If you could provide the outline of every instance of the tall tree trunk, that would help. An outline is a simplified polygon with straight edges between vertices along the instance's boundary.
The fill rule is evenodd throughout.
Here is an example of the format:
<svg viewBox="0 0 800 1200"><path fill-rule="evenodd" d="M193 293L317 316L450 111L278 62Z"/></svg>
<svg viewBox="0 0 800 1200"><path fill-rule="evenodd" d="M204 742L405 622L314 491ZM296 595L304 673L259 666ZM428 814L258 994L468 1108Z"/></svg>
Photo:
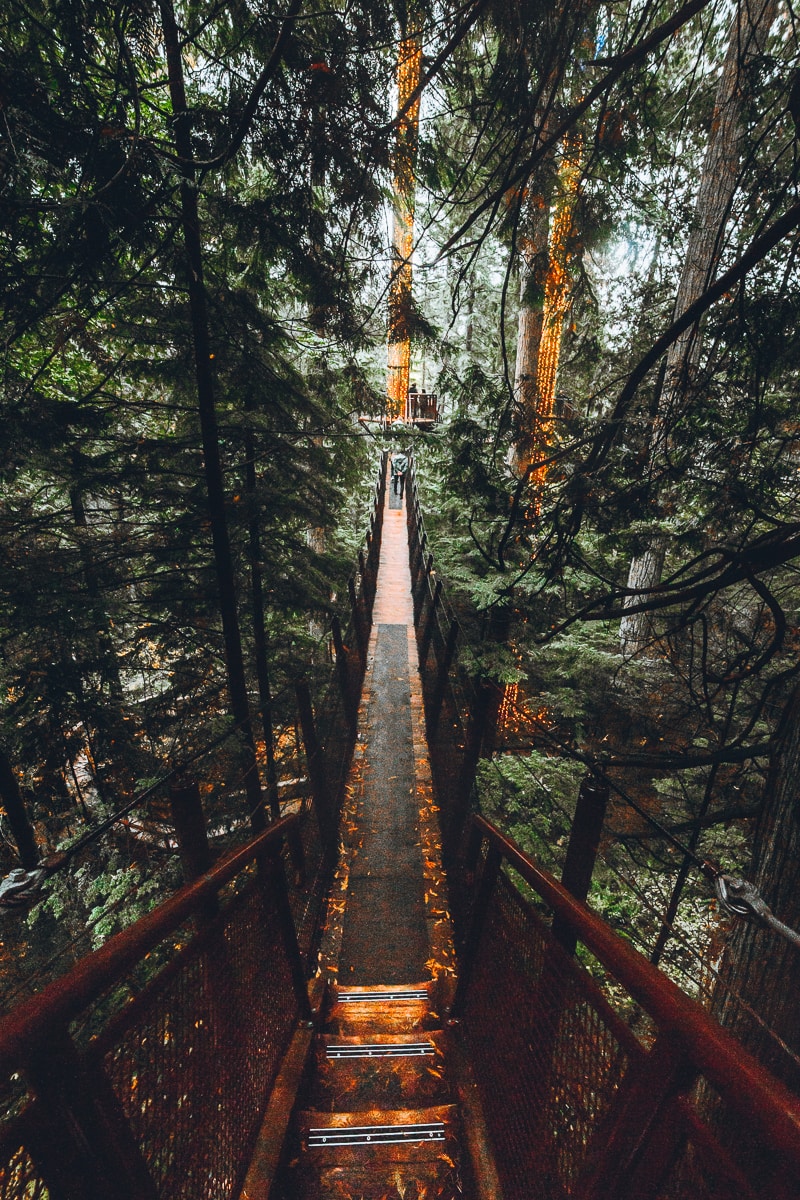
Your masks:
<svg viewBox="0 0 800 1200"><path fill-rule="evenodd" d="M280 812L272 718L272 698L268 660L261 555L260 527L256 491L255 442L252 430L248 429L245 436L245 487L248 504L248 538L251 578L251 600L256 674L258 683L261 719L265 748L267 775L267 789L271 818L278 819Z"/></svg>
<svg viewBox="0 0 800 1200"><path fill-rule="evenodd" d="M520 278L514 386L516 425L512 461L515 469L524 470L532 458L538 401L537 377L539 349L543 326L545 283L547 274L550 216L550 187L536 188L529 184L521 224L519 251L520 255Z"/></svg>
<svg viewBox="0 0 800 1200"><path fill-rule="evenodd" d="M394 195L393 240L391 275L389 291L387 399L387 414L390 419L405 418L408 397L411 345L410 323L412 288L412 264L420 97L409 103L421 81L422 43L413 18L409 17L409 29L401 39L398 54L397 82L398 90L398 117L394 155L393 187Z"/></svg>
<svg viewBox="0 0 800 1200"><path fill-rule="evenodd" d="M68 491L88 599L88 610L91 626L88 637L95 663L93 669L108 682L109 693L102 703L102 717L94 722L98 740L99 759L96 763L97 771L103 778L104 785L109 783L114 791L120 790L124 796L132 795L135 787L134 748L125 712L125 699L118 658L111 631L112 625L102 594L102 583L91 539L83 490L80 483L82 467L80 456L76 450L72 456L73 481Z"/></svg>
<svg viewBox="0 0 800 1200"><path fill-rule="evenodd" d="M580 179L580 142L574 138L565 142L555 185L555 207L551 202L552 187L545 186L544 194L534 194L527 199L526 233L521 246L523 264L521 272L515 383L518 429L514 454L514 466L522 471L545 457L551 436L563 327L570 300L570 266L574 230L573 217ZM532 478L535 509L543 480L535 469Z"/></svg>
<svg viewBox="0 0 800 1200"><path fill-rule="evenodd" d="M180 197L185 248L198 406L203 448L206 491L219 596L231 713L240 731L242 765L250 822L254 830L263 829L266 823L250 716L239 623L233 561L225 510L224 485L218 435L212 367L213 356L210 340L195 173L192 166L191 120L186 101L179 37L171 0L161 0L160 5L173 113L175 147L181 163Z"/></svg>
<svg viewBox="0 0 800 1200"><path fill-rule="evenodd" d="M720 257L738 178L741 153L742 129L741 123L746 63L762 51L777 10L777 0L739 0L729 37L727 52L717 90L707 149L703 165L692 224L672 316L677 319L703 294L713 277ZM696 324L673 343L667 354L662 386L658 397L650 444L649 471L654 475L662 463L670 429L697 372L701 350L701 330ZM667 548L666 539L656 536L646 550L631 561L627 586L637 592L628 603L638 603L660 580ZM648 613L636 613L622 619L619 637L624 654L641 652L652 639L651 619Z"/></svg>
<svg viewBox="0 0 800 1200"><path fill-rule="evenodd" d="M4 751L0 748L0 800L5 811L11 834L17 846L22 866L27 870L32 870L38 865L39 857L35 842L34 832L26 810L19 783L10 760Z"/></svg>
<svg viewBox="0 0 800 1200"><path fill-rule="evenodd" d="M796 1091L800 1091L800 1064L791 1054L800 1058L800 949L769 929L743 922L738 925L728 947L713 1004L716 1016L775 1074ZM749 877L777 918L794 929L800 931L800 685L786 709L780 741L766 782L762 812L758 823ZM735 997L735 992L757 1013L762 1026ZM790 1054L764 1029L764 1024L787 1045Z"/></svg>

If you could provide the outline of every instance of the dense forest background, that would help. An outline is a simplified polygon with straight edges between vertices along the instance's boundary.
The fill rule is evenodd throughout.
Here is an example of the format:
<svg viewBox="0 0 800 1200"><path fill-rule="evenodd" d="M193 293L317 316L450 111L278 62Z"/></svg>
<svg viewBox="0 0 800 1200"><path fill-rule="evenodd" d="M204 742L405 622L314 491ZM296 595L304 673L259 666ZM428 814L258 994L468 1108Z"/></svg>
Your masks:
<svg viewBox="0 0 800 1200"><path fill-rule="evenodd" d="M704 861L750 878L781 920L799 929L798 456L798 124L800 120L797 13L786 0L640 0L636 3L301 4L7 2L0 18L0 254L3 360L0 466L0 781L5 870L62 851L172 768L233 727L239 731L209 803L226 830L256 819L268 742L290 734L280 698L297 673L328 661L327 622L345 594L381 445L413 444L436 562L463 620L470 668L502 686L495 755L481 765L478 802L547 865L558 865L582 773L604 772L614 794L593 899L611 921L739 1030L788 1080L797 1083L799 950L770 930L722 918L702 868ZM59 963L80 928L100 940L178 882L175 856L146 835L154 805L54 873L35 907L2 916L10 996ZM431 434L384 427L393 160L406 113L396 111L398 47L411 36L422 48L415 172L413 290L404 315L416 384L437 394L443 419Z"/></svg>

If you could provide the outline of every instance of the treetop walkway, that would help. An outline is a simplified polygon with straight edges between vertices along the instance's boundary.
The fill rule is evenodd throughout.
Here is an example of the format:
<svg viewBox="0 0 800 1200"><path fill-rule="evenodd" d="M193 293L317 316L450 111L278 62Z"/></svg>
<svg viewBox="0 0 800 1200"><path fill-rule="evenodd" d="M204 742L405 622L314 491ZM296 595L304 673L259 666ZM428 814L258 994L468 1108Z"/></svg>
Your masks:
<svg viewBox="0 0 800 1200"><path fill-rule="evenodd" d="M584 904L604 806L603 783L588 778L582 787L562 881L547 874L471 807L478 759L489 750L498 690L458 669L460 631L427 548L412 464L404 503L387 493L384 455L367 540L350 588L351 623L331 629L335 656L328 686L315 696L301 683L295 702L305 750L291 770L309 786L264 833L213 863L203 827L198 788L186 780L173 787L173 813L183 829L184 888L0 1021L5 1114L0 1143L1 1200L301 1200L312 1199L628 1200L800 1196L800 1103L699 1007ZM636 1033L620 1012L637 1009Z"/></svg>

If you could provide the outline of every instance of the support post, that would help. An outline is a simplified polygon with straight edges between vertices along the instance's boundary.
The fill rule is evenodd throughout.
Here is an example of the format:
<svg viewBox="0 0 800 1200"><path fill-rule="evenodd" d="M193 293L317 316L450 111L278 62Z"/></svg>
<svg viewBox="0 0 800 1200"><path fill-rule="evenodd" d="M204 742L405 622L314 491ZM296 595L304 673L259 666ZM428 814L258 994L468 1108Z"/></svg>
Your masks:
<svg viewBox="0 0 800 1200"><path fill-rule="evenodd" d="M424 600L430 575L433 570L434 558L433 554L429 552L418 583L412 589L412 599L415 625L418 624L424 604Z"/></svg>
<svg viewBox="0 0 800 1200"><path fill-rule="evenodd" d="M340 619L334 614L331 623L331 627L336 657L336 665L340 689L349 724L352 732L356 724L357 709L354 692L351 686L347 651L343 642Z"/></svg>
<svg viewBox="0 0 800 1200"><path fill-rule="evenodd" d="M209 870L212 864L212 857L207 835L207 828L197 780L181 779L172 783L169 794L172 822L175 830L179 848L184 879L186 883L192 882Z"/></svg>
<svg viewBox="0 0 800 1200"><path fill-rule="evenodd" d="M587 899L603 826L609 793L609 788L605 781L589 775L581 783L561 880L562 884L574 897L582 902ZM571 928L556 916L552 928L553 936L570 955L574 954L577 939Z"/></svg>
<svg viewBox="0 0 800 1200"><path fill-rule="evenodd" d="M449 672L455 655L460 628L458 621L454 620L450 622L443 659L439 665L437 675L428 723L429 736L433 736L436 731L440 717Z"/></svg>
<svg viewBox="0 0 800 1200"><path fill-rule="evenodd" d="M289 965L294 993L297 1000L301 1020L311 1021L313 1017L308 992L308 987L304 965L298 942L296 928L290 902L288 888L280 844L272 850L269 861L268 875L275 897L281 931Z"/></svg>
<svg viewBox="0 0 800 1200"><path fill-rule="evenodd" d="M675 1111L676 1100L689 1091L698 1071L688 1063L685 1055L669 1035L661 1034L644 1059L631 1065L618 1096L615 1115L611 1127L603 1127L598 1137L598 1154L589 1156L594 1165L589 1175L580 1182L576 1192L578 1200L604 1200L612 1195L617 1200L653 1200L662 1193L663 1183L681 1148L685 1137L685 1128Z"/></svg>
<svg viewBox="0 0 800 1200"><path fill-rule="evenodd" d="M470 982L486 919L502 861L502 854L494 844L490 843L472 911L467 935L460 955L457 987L450 1013L450 1019L459 1020L463 1014Z"/></svg>
<svg viewBox="0 0 800 1200"><path fill-rule="evenodd" d="M323 749L318 743L309 687L306 680L298 680L295 686L299 717L305 746L308 770L323 843L329 850L335 842L336 832L334 813L334 808L329 789Z"/></svg>
<svg viewBox="0 0 800 1200"><path fill-rule="evenodd" d="M425 531L418 524L417 529L416 548L411 557L410 567L412 591L416 590L419 575L423 568L422 566L427 538Z"/></svg>
<svg viewBox="0 0 800 1200"><path fill-rule="evenodd" d="M40 1104L43 1122L32 1142L31 1151L52 1195L60 1200L108 1200L109 1195L124 1200L157 1200L158 1193L145 1161L131 1131L115 1093L100 1065L80 1055L67 1030L60 1026L49 1031L46 1041L28 1052L24 1064L24 1074Z"/></svg>
<svg viewBox="0 0 800 1200"><path fill-rule="evenodd" d="M354 579L352 575L348 581L348 590L352 617L353 627L360 658L363 666L366 662L367 643L366 634L363 625L358 596L356 592Z"/></svg>
<svg viewBox="0 0 800 1200"><path fill-rule="evenodd" d="M423 629L419 647L419 662L420 672L423 674L428 655L438 608L441 601L442 581L439 577L436 582L431 603Z"/></svg>
<svg viewBox="0 0 800 1200"><path fill-rule="evenodd" d="M488 680L481 680L478 686L476 698L471 714L454 804L447 815L448 839L452 845L456 842L467 818L472 791L480 758L491 754L503 692L498 685Z"/></svg>

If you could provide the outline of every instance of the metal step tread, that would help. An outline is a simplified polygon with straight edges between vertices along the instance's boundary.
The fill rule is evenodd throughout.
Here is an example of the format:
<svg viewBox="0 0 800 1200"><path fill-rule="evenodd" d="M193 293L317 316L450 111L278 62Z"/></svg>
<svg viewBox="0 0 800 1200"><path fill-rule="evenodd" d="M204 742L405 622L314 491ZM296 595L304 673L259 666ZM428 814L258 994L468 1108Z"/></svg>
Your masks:
<svg viewBox="0 0 800 1200"><path fill-rule="evenodd" d="M365 989L339 989L336 994L336 1004L391 1003L429 1001L429 993L426 987L407 988Z"/></svg>
<svg viewBox="0 0 800 1200"><path fill-rule="evenodd" d="M328 1059L396 1058L435 1055L436 1047L432 1041L409 1040L405 1041L336 1042L328 1044L325 1052Z"/></svg>
<svg viewBox="0 0 800 1200"><path fill-rule="evenodd" d="M443 1121L403 1124L389 1124L354 1126L328 1126L309 1128L307 1136L307 1145L309 1149L319 1146L396 1145L413 1143L444 1142L446 1138L446 1127Z"/></svg>

